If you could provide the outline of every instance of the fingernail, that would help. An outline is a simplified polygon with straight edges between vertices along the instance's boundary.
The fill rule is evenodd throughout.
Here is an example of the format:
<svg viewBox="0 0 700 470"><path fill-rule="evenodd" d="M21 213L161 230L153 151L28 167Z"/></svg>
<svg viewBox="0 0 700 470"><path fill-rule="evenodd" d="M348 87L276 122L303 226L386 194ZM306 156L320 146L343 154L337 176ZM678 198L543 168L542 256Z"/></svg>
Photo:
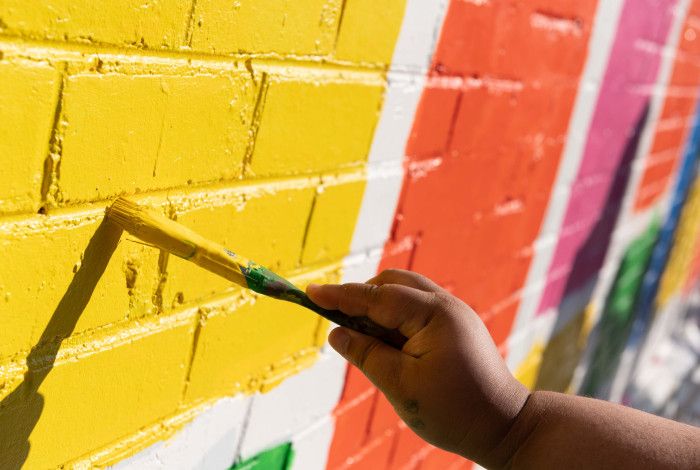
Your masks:
<svg viewBox="0 0 700 470"><path fill-rule="evenodd" d="M329 336L329 343L339 354L343 355L347 352L350 339L349 334L342 328L335 328Z"/></svg>

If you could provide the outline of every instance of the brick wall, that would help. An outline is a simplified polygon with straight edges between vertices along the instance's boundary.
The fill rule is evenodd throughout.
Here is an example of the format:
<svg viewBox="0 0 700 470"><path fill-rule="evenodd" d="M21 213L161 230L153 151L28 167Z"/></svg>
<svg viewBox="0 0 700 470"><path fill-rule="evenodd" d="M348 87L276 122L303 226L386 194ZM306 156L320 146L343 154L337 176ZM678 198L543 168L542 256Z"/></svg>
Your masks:
<svg viewBox="0 0 700 470"><path fill-rule="evenodd" d="M144 245L103 220L105 207L118 195L127 195L298 282L364 281L382 268L397 267L423 272L477 309L517 377L531 387L592 393L612 399L620 367L599 367L600 348L614 340L623 347L642 298L650 298L655 310L695 283L698 256L695 112L700 80L699 1L677 0L551 2L547 0L424 0L170 1L0 1L0 235L5 262L0 270L0 468L111 467L120 468L397 469L470 468L471 463L425 444L400 421L387 401L356 369L348 368L325 344L328 323L307 311L240 290L191 264ZM642 284L647 265L659 280L654 288Z"/></svg>

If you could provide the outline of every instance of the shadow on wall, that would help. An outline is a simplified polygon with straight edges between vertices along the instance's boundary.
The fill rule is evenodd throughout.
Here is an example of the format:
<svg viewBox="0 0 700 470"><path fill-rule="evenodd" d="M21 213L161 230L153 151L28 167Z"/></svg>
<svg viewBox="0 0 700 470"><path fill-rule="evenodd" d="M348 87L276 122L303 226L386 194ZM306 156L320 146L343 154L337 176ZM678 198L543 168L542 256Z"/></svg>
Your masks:
<svg viewBox="0 0 700 470"><path fill-rule="evenodd" d="M38 390L42 383L53 368L62 341L72 333L78 320L92 296L94 290L119 242L122 230L112 223L103 220L86 247L81 265L65 293L61 299L36 345L31 350L26 360L27 366L23 382L0 402L0 469L18 469L22 467L28 456L30 448L29 438L41 415L44 405L44 398Z"/></svg>
<svg viewBox="0 0 700 470"><path fill-rule="evenodd" d="M620 162L617 167L603 208L597 222L584 243L579 249L570 270L553 330L553 334L544 350L535 388L541 390L566 391L585 348L585 341L578 341L581 337L586 323L583 309L589 304L599 276L599 270L606 257L614 230L622 209L624 196L631 176L633 162L637 152L641 136L648 120L649 106L648 101L640 113L629 136ZM595 274L582 285L576 274L592 270ZM623 347L627 338L606 336L599 339L605 343L612 341L619 342ZM561 341L556 341L556 334L566 328L566 337ZM591 269L592 264L597 265L597 269ZM616 280L622 274L619 270Z"/></svg>

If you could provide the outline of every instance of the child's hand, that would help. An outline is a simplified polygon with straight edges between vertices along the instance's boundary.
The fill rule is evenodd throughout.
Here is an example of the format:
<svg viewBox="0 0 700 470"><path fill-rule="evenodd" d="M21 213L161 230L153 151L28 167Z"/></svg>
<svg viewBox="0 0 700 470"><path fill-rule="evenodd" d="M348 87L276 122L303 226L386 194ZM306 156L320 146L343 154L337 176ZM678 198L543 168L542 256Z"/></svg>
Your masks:
<svg viewBox="0 0 700 470"><path fill-rule="evenodd" d="M371 337L343 328L333 329L328 341L342 356L362 370L373 383L382 390L403 420L425 440L437 446L489 465L503 466L510 457L510 449L503 448L503 442L529 395L527 389L514 379L508 370L483 323L470 307L423 276L408 271L388 270L364 284L309 286L307 292L313 301L326 309L338 309L349 315L367 315L378 323L390 328L397 328L409 339L401 352Z"/></svg>

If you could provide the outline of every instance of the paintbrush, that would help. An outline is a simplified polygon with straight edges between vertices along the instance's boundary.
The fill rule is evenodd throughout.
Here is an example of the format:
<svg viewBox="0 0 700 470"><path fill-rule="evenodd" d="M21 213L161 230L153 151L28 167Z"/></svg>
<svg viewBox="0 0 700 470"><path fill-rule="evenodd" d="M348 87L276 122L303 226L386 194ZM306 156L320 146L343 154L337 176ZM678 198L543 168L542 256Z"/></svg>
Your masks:
<svg viewBox="0 0 700 470"><path fill-rule="evenodd" d="M377 338L400 350L407 340L399 331L386 328L376 323L366 316L350 316L338 310L327 310L313 303L304 292L285 279L261 265L249 260L198 234L186 227L162 215L152 212L121 196L106 211L107 217L128 232L145 242L198 265L235 283L258 293L297 304L309 309L337 324Z"/></svg>

